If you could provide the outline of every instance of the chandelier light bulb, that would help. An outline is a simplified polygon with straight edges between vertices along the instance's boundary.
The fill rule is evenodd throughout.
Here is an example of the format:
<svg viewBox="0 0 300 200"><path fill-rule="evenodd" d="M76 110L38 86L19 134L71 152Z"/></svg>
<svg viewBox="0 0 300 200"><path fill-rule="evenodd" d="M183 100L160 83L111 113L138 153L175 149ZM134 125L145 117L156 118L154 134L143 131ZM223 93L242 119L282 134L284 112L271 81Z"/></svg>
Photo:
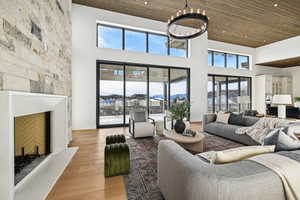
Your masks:
<svg viewBox="0 0 300 200"><path fill-rule="evenodd" d="M206 15L206 13L204 9L202 14L205 15Z"/></svg>
<svg viewBox="0 0 300 200"><path fill-rule="evenodd" d="M199 15L200 13L200 9L198 7L197 12Z"/></svg>
<svg viewBox="0 0 300 200"><path fill-rule="evenodd" d="M193 8L191 8L190 11L190 13L193 13Z"/></svg>
<svg viewBox="0 0 300 200"><path fill-rule="evenodd" d="M186 10L184 8L183 13L184 14L186 14Z"/></svg>

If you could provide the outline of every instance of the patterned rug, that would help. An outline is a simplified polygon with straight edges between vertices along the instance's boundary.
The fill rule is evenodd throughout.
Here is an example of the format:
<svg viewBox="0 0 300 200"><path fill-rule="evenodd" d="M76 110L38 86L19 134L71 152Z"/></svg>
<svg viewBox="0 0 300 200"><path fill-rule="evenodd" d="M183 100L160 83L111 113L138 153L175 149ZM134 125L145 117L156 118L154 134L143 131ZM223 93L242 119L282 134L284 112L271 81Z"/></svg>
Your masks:
<svg viewBox="0 0 300 200"><path fill-rule="evenodd" d="M129 146L131 155L131 171L129 175L125 176L125 181L128 199L131 200L162 200L164 199L158 187L157 182L157 153L158 141L165 139L159 136L152 138L138 139L128 138L127 142ZM205 138L204 147L205 151L216 150L223 150L243 146L243 145L220 137L207 134L206 133Z"/></svg>

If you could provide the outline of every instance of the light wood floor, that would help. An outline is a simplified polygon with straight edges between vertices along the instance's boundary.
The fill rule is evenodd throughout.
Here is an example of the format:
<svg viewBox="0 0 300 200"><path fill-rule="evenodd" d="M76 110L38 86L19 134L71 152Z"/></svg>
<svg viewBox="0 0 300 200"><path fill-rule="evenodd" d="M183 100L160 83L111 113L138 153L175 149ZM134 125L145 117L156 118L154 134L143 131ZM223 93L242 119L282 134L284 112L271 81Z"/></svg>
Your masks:
<svg viewBox="0 0 300 200"><path fill-rule="evenodd" d="M91 130L81 131L73 131L73 140L70 146L79 146L79 149L73 159L48 196L46 200L126 200L127 198L123 176L119 176L110 178L104 178L104 157L105 137L114 134L123 134L128 135L128 128L112 128L108 129ZM192 124L192 129L198 129L202 126L200 123Z"/></svg>

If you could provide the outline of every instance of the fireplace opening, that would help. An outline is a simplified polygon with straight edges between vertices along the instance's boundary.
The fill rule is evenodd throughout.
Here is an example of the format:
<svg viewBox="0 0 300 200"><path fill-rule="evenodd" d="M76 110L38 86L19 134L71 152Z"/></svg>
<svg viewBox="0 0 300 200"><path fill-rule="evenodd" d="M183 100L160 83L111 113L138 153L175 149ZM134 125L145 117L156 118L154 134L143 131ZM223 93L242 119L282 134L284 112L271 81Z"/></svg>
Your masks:
<svg viewBox="0 0 300 200"><path fill-rule="evenodd" d="M51 153L51 132L50 128L51 122L51 112L44 112L40 113L17 117L16 116L14 120L15 124L15 153L14 157L15 163L15 185L17 184L24 178L36 167Z"/></svg>

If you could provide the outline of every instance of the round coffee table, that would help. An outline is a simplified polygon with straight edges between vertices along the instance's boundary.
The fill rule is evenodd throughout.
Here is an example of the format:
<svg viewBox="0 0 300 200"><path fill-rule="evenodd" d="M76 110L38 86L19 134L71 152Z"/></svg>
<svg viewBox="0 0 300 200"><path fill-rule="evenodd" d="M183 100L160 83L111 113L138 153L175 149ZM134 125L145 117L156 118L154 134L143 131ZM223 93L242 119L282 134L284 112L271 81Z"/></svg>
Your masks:
<svg viewBox="0 0 300 200"><path fill-rule="evenodd" d="M201 153L199 152L203 152L204 137L205 137L203 133L201 132L196 131L196 136L194 137L184 136L175 132L174 130L164 130L164 131L163 135L167 138L176 142L184 148L191 151Z"/></svg>

